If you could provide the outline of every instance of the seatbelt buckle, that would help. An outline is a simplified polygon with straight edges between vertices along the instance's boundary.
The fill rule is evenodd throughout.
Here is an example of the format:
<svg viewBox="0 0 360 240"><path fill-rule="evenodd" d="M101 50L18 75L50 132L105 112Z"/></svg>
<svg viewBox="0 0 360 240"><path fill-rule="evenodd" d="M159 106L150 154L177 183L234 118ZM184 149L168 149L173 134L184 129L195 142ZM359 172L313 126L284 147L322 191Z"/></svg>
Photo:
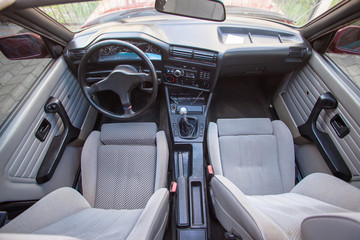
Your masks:
<svg viewBox="0 0 360 240"><path fill-rule="evenodd" d="M214 173L212 165L208 165L207 168L207 179L209 182L214 175Z"/></svg>
<svg viewBox="0 0 360 240"><path fill-rule="evenodd" d="M177 189L177 182L173 181L170 185L170 194L172 195L176 193Z"/></svg>

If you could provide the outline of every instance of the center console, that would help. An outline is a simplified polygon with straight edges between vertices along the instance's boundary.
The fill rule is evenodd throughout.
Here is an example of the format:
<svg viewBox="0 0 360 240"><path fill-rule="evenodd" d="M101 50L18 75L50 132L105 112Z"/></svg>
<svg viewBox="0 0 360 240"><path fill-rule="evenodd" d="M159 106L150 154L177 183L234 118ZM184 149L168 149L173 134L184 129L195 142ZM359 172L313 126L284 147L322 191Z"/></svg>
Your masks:
<svg viewBox="0 0 360 240"><path fill-rule="evenodd" d="M211 93L198 90L181 88L169 86L165 88L167 98L168 110L172 133L175 143L186 142L203 142L203 139L205 131L205 127L206 115L208 110L209 102L211 98L212 94ZM191 134L185 134L190 131L185 129L190 123L194 128Z"/></svg>
<svg viewBox="0 0 360 240"><path fill-rule="evenodd" d="M174 144L174 178L177 188L173 207L176 214L176 231L177 239L208 239L209 235L205 170L206 161L204 157L204 138L206 130L206 119L208 110L211 100L218 73L217 63L218 57L217 53L181 47L170 47L170 57L164 61L163 74L163 82L165 86L165 92L172 136Z"/></svg>

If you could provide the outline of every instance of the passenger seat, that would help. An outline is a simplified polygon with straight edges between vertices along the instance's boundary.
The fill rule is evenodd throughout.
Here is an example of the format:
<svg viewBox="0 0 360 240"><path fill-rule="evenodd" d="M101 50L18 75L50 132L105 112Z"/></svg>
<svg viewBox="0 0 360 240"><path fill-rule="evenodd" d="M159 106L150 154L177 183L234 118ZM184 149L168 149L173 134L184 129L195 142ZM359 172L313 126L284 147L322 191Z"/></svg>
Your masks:
<svg viewBox="0 0 360 240"><path fill-rule="evenodd" d="M227 231L244 239L328 239L331 235L332 239L354 239L360 235L360 207L359 203L360 195L360 190L337 178L326 174L317 173L307 176L295 187L295 168L293 139L289 130L282 121L262 118L245 118L243 119L220 119L215 123L209 123L207 138L209 157L215 174L211 181L210 191L217 218Z"/></svg>

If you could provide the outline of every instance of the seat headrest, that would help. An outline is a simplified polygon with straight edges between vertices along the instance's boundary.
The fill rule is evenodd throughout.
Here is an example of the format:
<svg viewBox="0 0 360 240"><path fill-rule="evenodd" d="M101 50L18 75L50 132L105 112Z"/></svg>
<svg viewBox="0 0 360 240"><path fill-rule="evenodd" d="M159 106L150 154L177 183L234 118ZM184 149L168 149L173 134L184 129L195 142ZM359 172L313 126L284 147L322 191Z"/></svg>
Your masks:
<svg viewBox="0 0 360 240"><path fill-rule="evenodd" d="M149 123L118 123L106 124L102 125L100 136L101 142L106 145L155 145L156 139L157 127L155 123Z"/></svg>
<svg viewBox="0 0 360 240"><path fill-rule="evenodd" d="M360 235L360 212L344 212L342 213L331 213L311 216L307 218L302 222L301 227L301 231L302 239L307 240L316 239L320 240L335 239L350 240L355 239L359 239Z"/></svg>
<svg viewBox="0 0 360 240"><path fill-rule="evenodd" d="M217 122L218 128L218 132L219 136L226 136L247 135L273 135L273 129L272 124L269 118L238 118L236 119L218 119Z"/></svg>

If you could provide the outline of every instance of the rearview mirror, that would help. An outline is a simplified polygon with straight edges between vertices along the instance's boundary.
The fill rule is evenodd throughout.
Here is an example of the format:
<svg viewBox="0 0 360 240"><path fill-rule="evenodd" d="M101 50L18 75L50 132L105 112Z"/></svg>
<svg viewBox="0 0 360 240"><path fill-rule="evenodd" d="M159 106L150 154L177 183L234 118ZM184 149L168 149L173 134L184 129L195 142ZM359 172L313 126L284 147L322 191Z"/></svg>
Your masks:
<svg viewBox="0 0 360 240"><path fill-rule="evenodd" d="M49 57L49 54L43 41L39 35L30 33L22 34L8 36L0 38L0 49L5 56L11 60L18 60L38 58L42 58Z"/></svg>
<svg viewBox="0 0 360 240"><path fill-rule="evenodd" d="M224 4L222 2L215 0L156 0L155 5L156 10L163 13L174 14L174 15L185 16L195 18L210 20L215 21L224 21L226 17Z"/></svg>

